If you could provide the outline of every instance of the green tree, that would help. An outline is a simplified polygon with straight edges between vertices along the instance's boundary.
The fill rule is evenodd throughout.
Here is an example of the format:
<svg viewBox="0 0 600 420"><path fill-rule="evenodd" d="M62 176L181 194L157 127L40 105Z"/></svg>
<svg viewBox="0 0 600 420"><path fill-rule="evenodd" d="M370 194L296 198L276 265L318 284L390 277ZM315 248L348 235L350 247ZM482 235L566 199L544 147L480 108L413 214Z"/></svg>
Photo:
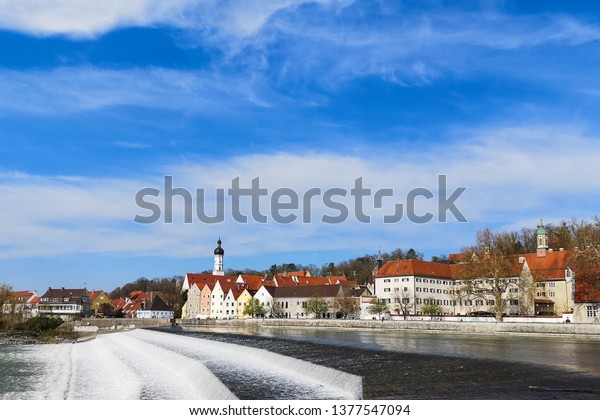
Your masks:
<svg viewBox="0 0 600 420"><path fill-rule="evenodd" d="M315 318L323 316L329 311L329 307L325 299L318 296L309 298L306 302L306 306L305 310L307 314L314 314Z"/></svg>
<svg viewBox="0 0 600 420"><path fill-rule="evenodd" d="M248 304L244 307L243 314L248 316L255 317L264 316L266 312L265 309L259 300L254 298L252 298L246 303Z"/></svg>
<svg viewBox="0 0 600 420"><path fill-rule="evenodd" d="M389 312L389 309L387 304L384 300L380 299L377 299L369 306L368 311L371 314L379 316L380 320L383 315L384 314Z"/></svg>
<svg viewBox="0 0 600 420"><path fill-rule="evenodd" d="M443 313L441 306L437 304L435 299L432 297L428 297L430 298L425 299L425 304L421 307L421 311L423 314L435 316L442 315Z"/></svg>

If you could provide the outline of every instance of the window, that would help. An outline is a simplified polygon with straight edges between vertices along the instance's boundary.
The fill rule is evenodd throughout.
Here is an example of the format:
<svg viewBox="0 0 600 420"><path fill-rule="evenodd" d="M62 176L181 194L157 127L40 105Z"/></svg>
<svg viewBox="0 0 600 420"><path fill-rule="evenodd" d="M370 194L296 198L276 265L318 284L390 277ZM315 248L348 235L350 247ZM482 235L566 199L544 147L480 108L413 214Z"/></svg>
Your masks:
<svg viewBox="0 0 600 420"><path fill-rule="evenodd" d="M391 289L389 288L384 288L384 292L390 292Z"/></svg>
<svg viewBox="0 0 600 420"><path fill-rule="evenodd" d="M409 278L402 278L403 283L404 282L408 282L409 280Z"/></svg>
<svg viewBox="0 0 600 420"><path fill-rule="evenodd" d="M518 293L518 288L510 288L509 291L511 293Z"/></svg>
<svg viewBox="0 0 600 420"><path fill-rule="evenodd" d="M475 302L475 306L483 306L484 304L483 300L476 300Z"/></svg>
<svg viewBox="0 0 600 420"><path fill-rule="evenodd" d="M488 305L492 306L495 305L495 300L488 300Z"/></svg>
<svg viewBox="0 0 600 420"><path fill-rule="evenodd" d="M420 292L421 290L420 286L419 288L418 286L416 289L417 292Z"/></svg>
<svg viewBox="0 0 600 420"><path fill-rule="evenodd" d="M417 298L416 301L417 304L421 304L422 303L422 299L421 298Z"/></svg>
<svg viewBox="0 0 600 420"><path fill-rule="evenodd" d="M448 300L444 300L443 303L443 305L448 305Z"/></svg>
<svg viewBox="0 0 600 420"><path fill-rule="evenodd" d="M428 283L428 279L423 279L424 284L425 283Z"/></svg>
<svg viewBox="0 0 600 420"><path fill-rule="evenodd" d="M548 285L548 287L553 288L557 287L555 286L555 282L549 282Z"/></svg>
<svg viewBox="0 0 600 420"><path fill-rule="evenodd" d="M598 310L597 306L589 305L586 308L587 316L590 317L597 317L598 311Z"/></svg>
<svg viewBox="0 0 600 420"><path fill-rule="evenodd" d="M394 288L394 291L399 291L399 288Z"/></svg>
<svg viewBox="0 0 600 420"><path fill-rule="evenodd" d="M519 300L518 300L512 299L514 300L510 300L510 305L513 306L518 306L519 304Z"/></svg>
<svg viewBox="0 0 600 420"><path fill-rule="evenodd" d="M546 297L546 293L544 292L537 292L537 296L540 297Z"/></svg>
<svg viewBox="0 0 600 420"><path fill-rule="evenodd" d="M390 283L391 279L384 279L384 283Z"/></svg>
<svg viewBox="0 0 600 420"><path fill-rule="evenodd" d="M403 290L404 291L406 291L404 292L408 291L408 287L404 287Z"/></svg>
<svg viewBox="0 0 600 420"><path fill-rule="evenodd" d="M402 298L402 303L407 304L411 301L410 300L409 298Z"/></svg>
<svg viewBox="0 0 600 420"><path fill-rule="evenodd" d="M399 282L399 278L395 278L394 281L395 282Z"/></svg>
<svg viewBox="0 0 600 420"><path fill-rule="evenodd" d="M472 305L472 301L468 300L467 300L463 303L465 303L465 306L470 306Z"/></svg>
<svg viewBox="0 0 600 420"><path fill-rule="evenodd" d="M555 295L556 295L554 291L550 291L549 293L548 291L548 296L551 297L555 297Z"/></svg>
<svg viewBox="0 0 600 420"><path fill-rule="evenodd" d="M423 292L427 292L430 290L427 288L423 288Z"/></svg>
<svg viewBox="0 0 600 420"><path fill-rule="evenodd" d="M440 294L442 293L442 290L441 289L437 289L437 293Z"/></svg>

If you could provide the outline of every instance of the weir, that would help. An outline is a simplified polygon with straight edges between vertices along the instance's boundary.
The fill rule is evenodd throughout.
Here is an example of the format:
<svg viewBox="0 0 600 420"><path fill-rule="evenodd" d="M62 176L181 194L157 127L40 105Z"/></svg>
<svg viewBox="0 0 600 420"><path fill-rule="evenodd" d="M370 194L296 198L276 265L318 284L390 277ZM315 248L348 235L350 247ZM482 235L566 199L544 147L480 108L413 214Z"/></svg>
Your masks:
<svg viewBox="0 0 600 420"><path fill-rule="evenodd" d="M232 370L243 382L245 375L260 373L267 377L274 378L279 382L279 386L288 386L292 393L294 389L303 394L303 388L309 387L311 394L304 394L304 397L330 399L362 399L363 390L362 385L362 377L261 349L234 344L145 330L137 330L125 334L156 345L164 346L169 349L203 361L214 370L227 369ZM288 395L287 399L295 399L295 395Z"/></svg>

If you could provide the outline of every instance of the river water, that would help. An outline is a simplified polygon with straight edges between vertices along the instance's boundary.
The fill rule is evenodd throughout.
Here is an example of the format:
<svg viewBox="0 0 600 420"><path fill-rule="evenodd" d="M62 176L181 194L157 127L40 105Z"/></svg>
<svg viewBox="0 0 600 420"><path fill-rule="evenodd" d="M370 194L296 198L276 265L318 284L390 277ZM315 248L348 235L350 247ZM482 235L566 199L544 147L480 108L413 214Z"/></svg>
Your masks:
<svg viewBox="0 0 600 420"><path fill-rule="evenodd" d="M263 327L259 328L199 328L189 332L176 329L154 331L138 330L124 333L106 334L86 343L24 346L0 345L0 399L352 399L362 396L369 399L600 399L600 340L572 337L510 336L494 336L396 331L282 328Z"/></svg>

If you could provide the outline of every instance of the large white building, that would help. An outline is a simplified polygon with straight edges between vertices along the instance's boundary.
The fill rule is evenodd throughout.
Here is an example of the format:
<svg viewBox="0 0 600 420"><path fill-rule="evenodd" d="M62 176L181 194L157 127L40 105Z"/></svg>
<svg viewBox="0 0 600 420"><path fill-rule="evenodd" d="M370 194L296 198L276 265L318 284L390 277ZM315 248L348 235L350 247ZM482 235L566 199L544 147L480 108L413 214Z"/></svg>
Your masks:
<svg viewBox="0 0 600 420"><path fill-rule="evenodd" d="M485 278L465 280L460 266L470 256L455 254L458 258L455 262L441 263L412 260L404 260L390 261L377 270L375 277L375 295L387 303L392 314L422 315L424 306L432 303L438 306L443 314L454 315L493 314L499 308L491 291L494 280ZM572 312L574 308L574 273L568 266L570 251L549 249L547 230L539 223L537 231L537 252L514 256L510 275L501 280L507 284L502 293L502 301L506 304L501 312L507 315L559 315Z"/></svg>

